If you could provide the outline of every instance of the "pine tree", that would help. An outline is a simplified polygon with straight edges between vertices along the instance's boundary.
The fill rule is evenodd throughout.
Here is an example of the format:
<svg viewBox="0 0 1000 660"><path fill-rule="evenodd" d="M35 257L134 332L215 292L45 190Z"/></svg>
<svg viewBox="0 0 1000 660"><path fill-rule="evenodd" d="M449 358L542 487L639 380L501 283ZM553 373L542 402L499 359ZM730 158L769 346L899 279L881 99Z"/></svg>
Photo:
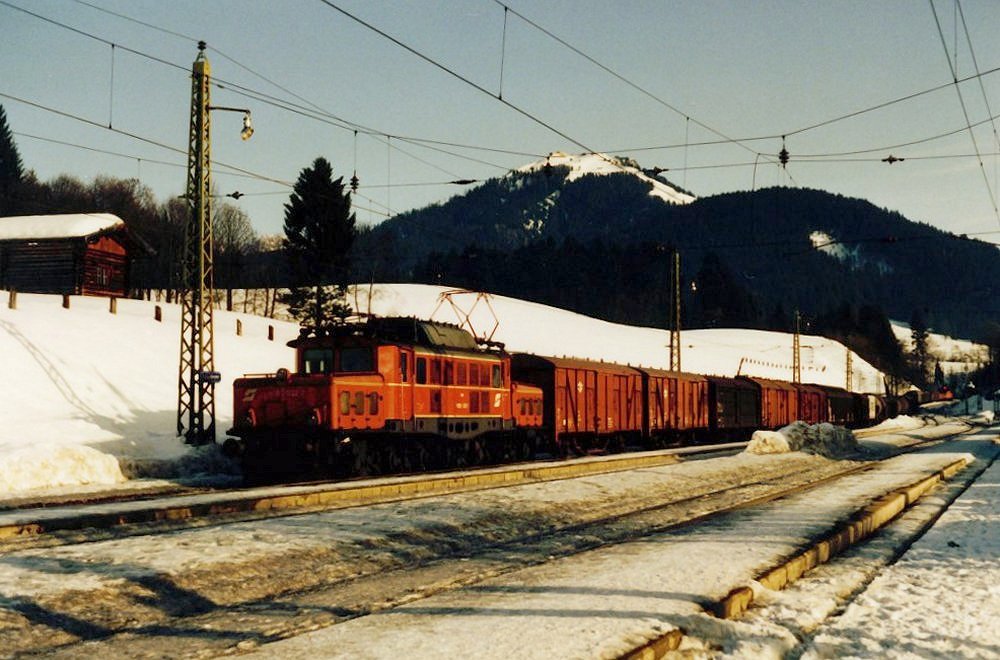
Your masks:
<svg viewBox="0 0 1000 660"><path fill-rule="evenodd" d="M14 197L24 175L21 159L7 122L4 108L0 104L0 216L7 215L14 210Z"/></svg>
<svg viewBox="0 0 1000 660"><path fill-rule="evenodd" d="M920 384L925 384L927 380L929 354L928 353L928 343L929 331L924 317L921 311L918 309L913 312L910 322L911 336L913 343L913 366Z"/></svg>
<svg viewBox="0 0 1000 660"><path fill-rule="evenodd" d="M288 305L290 313L304 325L316 327L343 321L351 311L345 299L349 264L348 255L356 234L355 216L351 211L350 193L344 193L343 176L333 181L331 164L321 156L301 172L285 207L284 246L293 277L293 289L281 300Z"/></svg>

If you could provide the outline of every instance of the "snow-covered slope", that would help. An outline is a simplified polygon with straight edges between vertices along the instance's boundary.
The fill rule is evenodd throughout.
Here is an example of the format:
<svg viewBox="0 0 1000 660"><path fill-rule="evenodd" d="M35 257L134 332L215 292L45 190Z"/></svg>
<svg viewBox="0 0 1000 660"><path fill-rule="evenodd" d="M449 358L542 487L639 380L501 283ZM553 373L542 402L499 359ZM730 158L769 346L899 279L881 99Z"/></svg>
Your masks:
<svg viewBox="0 0 1000 660"><path fill-rule="evenodd" d="M136 461L176 459L189 449L175 436L179 348L179 306L163 304L163 322L154 321L154 303L119 299L115 316L109 313L108 299L73 296L70 309L62 309L60 296L18 294L16 310L8 309L6 291L0 301L0 352L3 368L0 380L0 493L41 487L121 481ZM223 433L231 421L232 380L246 372L272 371L280 366L293 367L293 353L284 343L298 334L296 324L216 311L215 361L225 380L216 390L217 428ZM276 341L267 341L267 324L275 325ZM236 318L243 321L243 337L235 336ZM120 466L107 457L121 458Z"/></svg>
<svg viewBox="0 0 1000 660"><path fill-rule="evenodd" d="M528 164L517 170L521 172L529 172L542 171L547 164L556 167L568 167L570 171L566 180L573 181L589 174L601 175L628 173L652 185L649 194L672 204L687 204L694 201L695 197L679 191L657 179L647 175L639 169L630 165L624 164L614 157L597 153L591 154L571 155L560 152L554 152L545 159Z"/></svg>
<svg viewBox="0 0 1000 660"><path fill-rule="evenodd" d="M0 381L0 493L87 483L113 483L143 471L134 466L150 460L184 461L189 449L175 436L179 337L179 307L162 303L163 322L154 321L154 302L119 300L117 315L109 314L107 299L73 297L70 309L62 309L60 296L19 295L17 310L7 309L5 293L0 300L0 351L4 367ZM542 305L496 296L484 298L468 293L455 293L449 302L441 296L448 288L420 285L390 284L358 287L351 297L359 311L461 322L468 310L475 333L505 342L509 350L576 357L666 368L669 362L667 331L618 325ZM217 423L220 439L231 422L232 380L245 373L272 372L279 367L293 367L293 353L284 343L298 334L296 323L216 311L215 362L224 379L216 391ZM792 336L780 333L722 329L691 331L682 333L682 368L687 371L731 376L740 373L790 381ZM802 337L802 380L844 387L846 351L842 345L821 337ZM853 363L853 390L881 392L879 372L856 356ZM276 341L267 341L267 325L275 326ZM237 318L243 322L243 337L234 333Z"/></svg>
<svg viewBox="0 0 1000 660"><path fill-rule="evenodd" d="M957 339L941 334L930 332L928 336L927 347L932 360L940 363L945 375L970 373L978 369L984 364L989 363L989 350L987 346L967 340ZM914 349L910 324L892 320L891 324L892 330L896 338L902 345L905 351L910 352Z"/></svg>
<svg viewBox="0 0 1000 660"><path fill-rule="evenodd" d="M440 298L449 288L423 285L394 284L376 286L369 300L369 287L360 286L352 300L359 310L384 316L397 315L428 317L433 313L436 320L458 323L465 319L461 310L471 310L472 329L480 336L487 335L498 322L493 339L504 342L509 351L582 358L661 368L669 367L669 333L664 330L615 324L535 303L498 296L478 300L474 293L452 295L455 307ZM682 331L681 344L682 370L690 372L728 376L740 374L783 380L792 380L792 334L736 328ZM841 343L821 337L803 336L801 340L801 368L803 381L842 387L846 385L847 350ZM852 361L852 391L883 392L881 373L855 354Z"/></svg>

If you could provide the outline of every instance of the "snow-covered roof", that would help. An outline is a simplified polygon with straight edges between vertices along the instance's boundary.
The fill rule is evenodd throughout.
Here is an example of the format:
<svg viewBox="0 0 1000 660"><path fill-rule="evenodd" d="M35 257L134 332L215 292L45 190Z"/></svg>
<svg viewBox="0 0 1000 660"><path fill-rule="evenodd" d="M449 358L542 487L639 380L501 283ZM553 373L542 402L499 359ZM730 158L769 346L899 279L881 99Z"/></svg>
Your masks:
<svg viewBox="0 0 1000 660"><path fill-rule="evenodd" d="M656 178L649 176L637 168L623 163L612 156L598 153L571 155L560 152L553 152L546 158L529 164L518 169L518 171L525 172L541 171L547 164L553 167L569 167L570 172L566 180L573 181L588 174L599 175L626 173L635 176L651 185L650 195L674 204L686 204L694 201L695 197L679 191Z"/></svg>
<svg viewBox="0 0 1000 660"><path fill-rule="evenodd" d="M0 217L0 241L13 240L72 238L89 236L119 226L124 227L124 221L116 215L108 213L76 213L74 214L63 214L20 216Z"/></svg>

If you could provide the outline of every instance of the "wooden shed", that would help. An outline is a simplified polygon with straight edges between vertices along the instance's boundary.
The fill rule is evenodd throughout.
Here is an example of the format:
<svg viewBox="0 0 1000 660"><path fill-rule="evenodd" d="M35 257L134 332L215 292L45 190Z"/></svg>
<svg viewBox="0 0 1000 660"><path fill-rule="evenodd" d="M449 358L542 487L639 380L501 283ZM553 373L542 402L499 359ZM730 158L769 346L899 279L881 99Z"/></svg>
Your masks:
<svg viewBox="0 0 1000 660"><path fill-rule="evenodd" d="M111 296L125 296L129 286L130 252L135 243L130 236L122 219L110 213L68 214L0 217L0 288L22 292Z"/></svg>

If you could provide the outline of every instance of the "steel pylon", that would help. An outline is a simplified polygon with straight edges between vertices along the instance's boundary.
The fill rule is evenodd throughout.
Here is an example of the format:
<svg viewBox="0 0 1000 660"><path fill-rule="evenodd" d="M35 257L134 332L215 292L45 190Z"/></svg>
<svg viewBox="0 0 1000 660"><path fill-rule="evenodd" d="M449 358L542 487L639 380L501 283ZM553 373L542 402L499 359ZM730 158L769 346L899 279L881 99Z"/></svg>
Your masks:
<svg viewBox="0 0 1000 660"><path fill-rule="evenodd" d="M210 134L209 89L210 66L204 54L205 43L200 41L198 54L192 69L192 93L186 198L189 212L186 226L181 268L181 329L178 397L177 434L183 436L188 444L203 444L215 441L215 405L214 388L217 377L214 366L213 307L213 233L210 200Z"/></svg>

